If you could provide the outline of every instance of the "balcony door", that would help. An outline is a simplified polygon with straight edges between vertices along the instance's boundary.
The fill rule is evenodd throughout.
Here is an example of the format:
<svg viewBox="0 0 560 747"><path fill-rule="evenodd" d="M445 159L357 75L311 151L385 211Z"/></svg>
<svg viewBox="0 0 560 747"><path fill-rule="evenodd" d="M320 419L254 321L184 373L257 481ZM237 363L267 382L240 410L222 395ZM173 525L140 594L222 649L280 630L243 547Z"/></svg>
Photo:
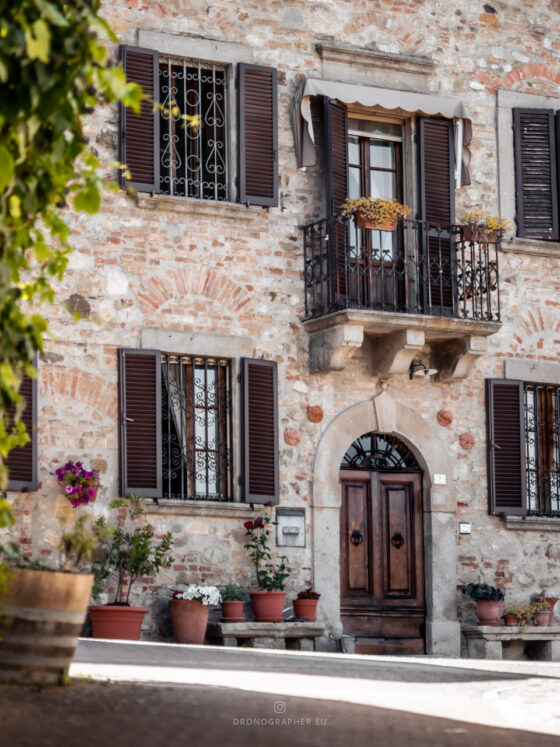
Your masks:
<svg viewBox="0 0 560 747"><path fill-rule="evenodd" d="M347 145L348 153L348 194L350 198L367 197L393 199L403 202L402 155L402 124L395 121L391 122L349 117ZM402 231L383 231L358 228L353 218L349 224L348 252L350 298L361 306L397 311L403 292L403 242Z"/></svg>

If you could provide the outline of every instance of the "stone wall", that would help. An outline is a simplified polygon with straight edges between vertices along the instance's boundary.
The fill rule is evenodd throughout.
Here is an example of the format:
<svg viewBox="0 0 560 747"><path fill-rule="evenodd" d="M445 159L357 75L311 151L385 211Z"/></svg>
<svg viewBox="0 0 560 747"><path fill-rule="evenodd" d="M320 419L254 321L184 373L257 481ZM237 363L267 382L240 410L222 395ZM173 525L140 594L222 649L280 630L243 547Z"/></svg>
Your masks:
<svg viewBox="0 0 560 747"><path fill-rule="evenodd" d="M106 4L105 15L124 43L136 44L138 28L244 44L251 49L253 63L275 66L279 71L279 173L286 211L166 198L107 196L97 217L71 216L75 250L58 294L85 315L77 323L59 306L48 312L55 340L47 341L39 372L39 490L33 494L13 494L18 521L15 533L32 553L47 557L56 551L58 517L71 510L58 492L52 472L65 458L78 457L100 469L102 487L94 512L106 513L109 500L117 494L118 453L116 348L139 346L141 329L152 328L249 337L255 354L276 360L279 365L281 505L306 508L307 548L287 551L294 573L290 583L291 593L313 579L311 529L312 464L321 436L339 412L378 393L378 382L369 375L364 351L357 354L344 372L308 375L308 337L303 327L302 222L322 214L320 169L296 170L289 111L296 84L306 76L322 77L328 66L315 49L318 42L373 47L385 53L429 57L436 64L425 80L426 91L461 98L473 123L471 186L456 191L457 207L477 207L496 213L499 204L496 129L496 89L557 96L560 77L560 4L555 0L512 0L490 4L449 0L352 1L247 0L243 4L181 0L158 3L147 0L118 0ZM540 256L536 245L501 254L502 330L489 339L489 353L467 380L446 384L397 377L387 384L390 397L412 409L433 428L452 461L458 520L472 521L472 535L458 537L457 585L480 579L506 587L509 600L524 599L544 586L560 594L560 542L557 532L510 530L501 518L488 516L486 484L484 377L501 376L505 358L559 362L560 249L545 247L553 256ZM152 607L146 635L167 636L161 614L174 582L249 583L250 569L242 549L242 522L254 514L246 506L214 512L204 506L168 508L165 512L154 505L149 517L161 532L170 529L177 535L174 568L139 583L136 599ZM85 132L110 173L116 155L116 108L96 111ZM383 67L362 69L359 64L339 63L330 72L348 80L398 80L398 74ZM436 413L449 410L453 422L440 426ZM457 601L465 617L472 613L458 592ZM321 408L325 416L317 423L308 408Z"/></svg>

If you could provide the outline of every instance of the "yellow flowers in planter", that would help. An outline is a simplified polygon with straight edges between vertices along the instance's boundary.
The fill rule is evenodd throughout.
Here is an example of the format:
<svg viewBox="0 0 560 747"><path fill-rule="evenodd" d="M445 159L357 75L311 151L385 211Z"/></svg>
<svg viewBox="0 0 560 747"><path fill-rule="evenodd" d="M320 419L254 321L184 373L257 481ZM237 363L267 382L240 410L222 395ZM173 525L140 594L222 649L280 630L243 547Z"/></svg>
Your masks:
<svg viewBox="0 0 560 747"><path fill-rule="evenodd" d="M370 196L350 199L348 197L340 207L340 214L344 217L349 217L354 215L358 226L362 228L368 228L382 230L394 230L398 219L407 215L411 212L409 207L400 203L393 199L387 200L380 198L373 198Z"/></svg>
<svg viewBox="0 0 560 747"><path fill-rule="evenodd" d="M458 220L463 224L480 230L485 233L502 232L508 231L513 229L513 222L508 219L503 218L499 215L491 215L481 210L472 210L470 211L465 211L462 215L458 216Z"/></svg>

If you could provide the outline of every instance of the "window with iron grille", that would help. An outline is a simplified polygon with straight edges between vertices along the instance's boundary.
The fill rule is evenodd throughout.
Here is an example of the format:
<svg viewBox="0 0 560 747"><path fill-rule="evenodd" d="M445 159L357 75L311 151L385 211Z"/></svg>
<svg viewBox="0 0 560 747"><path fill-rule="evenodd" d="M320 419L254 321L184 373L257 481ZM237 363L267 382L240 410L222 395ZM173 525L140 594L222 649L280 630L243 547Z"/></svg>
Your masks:
<svg viewBox="0 0 560 747"><path fill-rule="evenodd" d="M528 514L539 515L560 516L560 443L559 434L560 412L560 387L542 384L524 383L524 390L527 502Z"/></svg>
<svg viewBox="0 0 560 747"><path fill-rule="evenodd" d="M119 110L119 161L127 167L118 171L121 186L141 192L215 201L237 201L244 204L273 207L278 205L277 70L272 68L225 59L220 62L164 55L153 49L121 46L118 53L128 80L141 86L144 96L139 113L121 106ZM235 76L236 93L233 97L231 82ZM196 52L196 41L186 46ZM235 152L230 152L230 140L235 146ZM235 109L236 116L231 115L231 106Z"/></svg>
<svg viewBox="0 0 560 747"><path fill-rule="evenodd" d="M191 500L233 501L232 471L231 374L230 360L226 359L166 354L161 355L162 374L162 462L163 498Z"/></svg>
<svg viewBox="0 0 560 747"><path fill-rule="evenodd" d="M159 57L159 80L161 108L160 115L160 192L164 194L216 200L228 200L228 149L227 134L229 130L228 101L229 67L194 60Z"/></svg>

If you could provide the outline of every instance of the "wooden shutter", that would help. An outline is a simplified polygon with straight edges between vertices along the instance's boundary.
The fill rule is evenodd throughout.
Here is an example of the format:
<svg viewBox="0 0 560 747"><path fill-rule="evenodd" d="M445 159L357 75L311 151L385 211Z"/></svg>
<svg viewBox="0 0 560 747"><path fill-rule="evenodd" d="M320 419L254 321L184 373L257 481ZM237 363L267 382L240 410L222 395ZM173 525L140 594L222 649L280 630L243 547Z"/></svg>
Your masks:
<svg viewBox="0 0 560 747"><path fill-rule="evenodd" d="M523 382L514 380L496 379L486 379L487 439L487 454L489 509L490 514L515 515L527 515L526 463L524 413L524 397Z"/></svg>
<svg viewBox="0 0 560 747"><path fill-rule="evenodd" d="M424 253L429 255L429 284L424 289L424 305L452 310L454 305L452 276L454 271L454 251L452 232L444 228L453 224L455 219L454 188L454 155L453 124L450 120L431 118L419 118L419 137L420 219L432 225L424 232L423 249ZM438 230L436 226L441 226L443 230Z"/></svg>
<svg viewBox="0 0 560 747"><path fill-rule="evenodd" d="M118 349L119 375L119 435L120 457L120 495L127 496L133 493L146 497L162 497L161 371L161 355L159 351L147 350Z"/></svg>
<svg viewBox="0 0 560 747"><path fill-rule="evenodd" d="M31 439L24 446L15 448L10 451L6 463L9 474L8 490L28 492L37 490L38 485L37 462L37 380L24 375L19 391L20 395L25 398L26 402L21 418ZM15 413L15 404L8 410L8 428L13 424Z"/></svg>
<svg viewBox="0 0 560 747"><path fill-rule="evenodd" d="M348 195L347 129L347 111L345 106L335 101L324 97L324 110L325 176L326 211L327 216L334 216Z"/></svg>
<svg viewBox="0 0 560 747"><path fill-rule="evenodd" d="M238 69L239 171L239 201L248 204L273 207L278 205L278 143L277 120L277 71L273 68L240 63Z"/></svg>
<svg viewBox="0 0 560 747"><path fill-rule="evenodd" d="M273 361L241 358L242 443L243 449L242 500L249 503L272 504L278 503L278 406L277 383L277 364Z"/></svg>
<svg viewBox="0 0 560 747"><path fill-rule="evenodd" d="M514 153L515 157L516 216L518 235L522 237L558 240L560 236L558 209L557 164L557 152L555 130L555 116L553 110L537 109L517 109L513 110Z"/></svg>
<svg viewBox="0 0 560 747"><path fill-rule="evenodd" d="M127 166L131 177L127 180L124 175L124 171L120 171L120 184L124 187L130 187L143 192L159 192L160 110L153 111L153 102L159 102L159 54L154 50L125 46L120 46L119 55L124 69L127 81L139 84L142 88L146 98L142 100L140 113L136 115L132 109L119 105L119 161Z"/></svg>

